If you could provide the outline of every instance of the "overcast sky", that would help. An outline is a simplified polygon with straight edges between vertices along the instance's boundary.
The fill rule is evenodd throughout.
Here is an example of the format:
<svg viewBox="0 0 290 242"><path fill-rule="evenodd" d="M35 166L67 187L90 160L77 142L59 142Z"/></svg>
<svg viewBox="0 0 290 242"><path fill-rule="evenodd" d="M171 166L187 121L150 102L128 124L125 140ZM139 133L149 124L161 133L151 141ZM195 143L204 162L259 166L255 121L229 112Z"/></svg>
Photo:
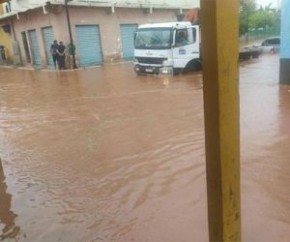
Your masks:
<svg viewBox="0 0 290 242"><path fill-rule="evenodd" d="M276 6L280 5L281 0L256 0L258 7L259 5L266 6L270 3L272 3L273 8L274 7L278 7Z"/></svg>

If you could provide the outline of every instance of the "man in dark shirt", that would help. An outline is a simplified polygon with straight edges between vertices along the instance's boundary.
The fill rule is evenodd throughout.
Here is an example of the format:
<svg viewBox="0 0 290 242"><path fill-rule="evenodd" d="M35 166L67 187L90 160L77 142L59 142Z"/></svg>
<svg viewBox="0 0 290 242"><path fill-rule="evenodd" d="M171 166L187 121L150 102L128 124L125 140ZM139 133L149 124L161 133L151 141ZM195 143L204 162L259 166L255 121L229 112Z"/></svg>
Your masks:
<svg viewBox="0 0 290 242"><path fill-rule="evenodd" d="M66 47L64 46L62 41L60 41L57 51L58 57L59 70L64 69L65 69L65 51Z"/></svg>
<svg viewBox="0 0 290 242"><path fill-rule="evenodd" d="M56 69L56 65L58 61L58 57L57 50L59 45L58 44L57 40L54 40L52 45L51 46L50 51L52 56L55 69Z"/></svg>
<svg viewBox="0 0 290 242"><path fill-rule="evenodd" d="M176 46L178 47L187 45L189 43L187 34L187 30L181 29L182 30L177 30L176 39Z"/></svg>

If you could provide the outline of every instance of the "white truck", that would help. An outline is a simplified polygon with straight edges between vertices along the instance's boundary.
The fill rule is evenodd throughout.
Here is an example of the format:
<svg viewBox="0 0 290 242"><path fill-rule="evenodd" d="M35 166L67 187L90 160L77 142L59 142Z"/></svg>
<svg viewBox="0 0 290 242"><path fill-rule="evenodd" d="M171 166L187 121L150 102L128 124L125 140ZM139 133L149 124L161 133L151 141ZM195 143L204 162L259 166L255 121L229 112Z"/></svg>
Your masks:
<svg viewBox="0 0 290 242"><path fill-rule="evenodd" d="M175 74L182 71L184 72L201 69L201 48L200 25L191 24L195 21L182 22L177 22L159 23L140 25L135 33L134 40L134 58L135 56L134 67L136 73ZM258 58L261 53L260 49L256 46L251 46L253 47L241 48L239 52L239 60L248 60L251 58ZM194 20L196 16L193 15L193 19L189 16L190 20Z"/></svg>
<svg viewBox="0 0 290 242"><path fill-rule="evenodd" d="M134 65L135 73L147 73L166 74L177 73L181 71L197 70L201 68L200 51L200 34L199 25L194 25L190 22L170 22L166 23L159 23L140 25L137 30L134 37L134 58L135 56Z"/></svg>

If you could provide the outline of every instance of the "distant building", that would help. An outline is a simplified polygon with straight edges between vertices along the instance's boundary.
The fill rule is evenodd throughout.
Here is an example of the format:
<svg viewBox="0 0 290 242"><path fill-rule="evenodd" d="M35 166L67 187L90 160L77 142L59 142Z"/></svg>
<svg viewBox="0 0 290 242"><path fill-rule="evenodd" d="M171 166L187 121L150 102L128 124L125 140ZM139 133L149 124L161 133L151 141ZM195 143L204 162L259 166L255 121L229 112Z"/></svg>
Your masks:
<svg viewBox="0 0 290 242"><path fill-rule="evenodd" d="M133 57L133 33L139 24L168 21L176 21L178 16L192 8L199 7L199 0L106 0L102 1L94 0L74 0L68 2L69 13L71 24L72 36L76 49L76 53L77 65L82 66L95 65L104 62L112 62L124 59L129 59ZM68 45L70 41L66 14L65 9L65 2L60 0L12 0L4 5L4 13L0 17L0 25L10 25L13 30L11 34L15 33L14 39L18 42L23 64L30 64L43 67L52 67L53 65L49 50L50 46L54 39L61 41Z"/></svg>
<svg viewBox="0 0 290 242"><path fill-rule="evenodd" d="M13 60L13 51L11 33L11 25L4 22L5 23L1 23L0 21L0 64L7 63L11 63ZM3 3L2 5L0 0L0 16L2 16L9 11L10 4L8 3Z"/></svg>

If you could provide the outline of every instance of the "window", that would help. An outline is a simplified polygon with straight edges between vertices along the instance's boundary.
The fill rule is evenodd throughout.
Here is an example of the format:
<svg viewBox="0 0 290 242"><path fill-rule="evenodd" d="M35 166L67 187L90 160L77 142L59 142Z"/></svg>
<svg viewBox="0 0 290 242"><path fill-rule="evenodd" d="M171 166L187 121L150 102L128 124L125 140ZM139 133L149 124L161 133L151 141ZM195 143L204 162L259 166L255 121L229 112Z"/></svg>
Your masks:
<svg viewBox="0 0 290 242"><path fill-rule="evenodd" d="M271 38L273 39L268 39L263 42L262 45L263 46L279 45L280 45L280 38Z"/></svg>
<svg viewBox="0 0 290 242"><path fill-rule="evenodd" d="M196 42L196 29L194 28L190 28L188 29L178 29L176 32L176 34L175 43L177 47L184 46L192 44Z"/></svg>
<svg viewBox="0 0 290 242"><path fill-rule="evenodd" d="M169 28L149 28L147 29L141 29L136 32L135 37L135 48L138 49L167 49L171 47L172 39L172 30Z"/></svg>
<svg viewBox="0 0 290 242"><path fill-rule="evenodd" d="M11 11L11 4L12 3L8 2L4 4L5 13L10 13Z"/></svg>
<svg viewBox="0 0 290 242"><path fill-rule="evenodd" d="M276 38L268 40L268 44L271 45L279 45L280 43L280 39Z"/></svg>

